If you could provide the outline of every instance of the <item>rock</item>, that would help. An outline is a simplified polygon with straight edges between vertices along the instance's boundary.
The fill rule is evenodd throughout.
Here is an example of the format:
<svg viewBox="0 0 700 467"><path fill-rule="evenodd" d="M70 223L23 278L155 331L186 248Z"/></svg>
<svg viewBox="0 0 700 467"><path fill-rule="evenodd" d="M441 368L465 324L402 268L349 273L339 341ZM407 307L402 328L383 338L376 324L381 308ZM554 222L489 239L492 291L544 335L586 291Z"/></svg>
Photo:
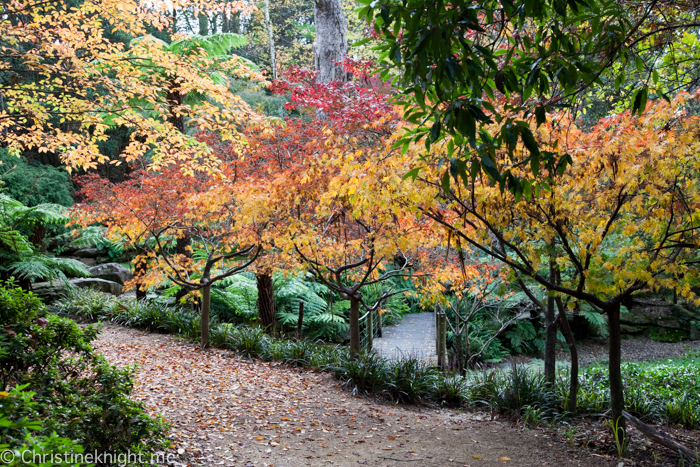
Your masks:
<svg viewBox="0 0 700 467"><path fill-rule="evenodd" d="M679 319L671 317L661 317L654 321L653 326L671 329L685 329L686 327Z"/></svg>
<svg viewBox="0 0 700 467"><path fill-rule="evenodd" d="M118 283L122 285L127 281L133 278L133 276L128 268L125 267L118 263L106 263L88 268L93 278L98 278Z"/></svg>
<svg viewBox="0 0 700 467"><path fill-rule="evenodd" d="M676 343L688 337L685 331L678 329L671 329L667 328L653 327L650 331L649 335L651 339L656 341L663 342L667 342Z"/></svg>
<svg viewBox="0 0 700 467"><path fill-rule="evenodd" d="M68 258L71 259L82 262L82 263L88 267L94 266L96 262L94 258L73 257L72 257Z"/></svg>
<svg viewBox="0 0 700 467"><path fill-rule="evenodd" d="M50 303L65 296L67 289L66 283L60 280L55 280L51 282L38 282L32 284L32 292L46 303ZM88 287L94 288L102 292L114 295L120 295L124 287L119 283L98 278L79 278L68 281L70 285L83 288Z"/></svg>
<svg viewBox="0 0 700 467"><path fill-rule="evenodd" d="M696 341L700 340L700 322L692 322L690 323L689 334L689 339L692 341Z"/></svg>
<svg viewBox="0 0 700 467"><path fill-rule="evenodd" d="M50 282L38 282L32 284L32 292L46 303L50 303L64 297L66 292L66 285L63 281L57 280Z"/></svg>
<svg viewBox="0 0 700 467"><path fill-rule="evenodd" d="M74 252L73 255L79 258L95 258L102 255L102 251L96 248L83 248Z"/></svg>
<svg viewBox="0 0 700 467"><path fill-rule="evenodd" d="M631 311L627 313L621 313L620 318L620 322L623 324L633 325L635 326L644 325L648 325L653 323L653 319L649 316L644 314Z"/></svg>
<svg viewBox="0 0 700 467"><path fill-rule="evenodd" d="M700 315L696 312L692 311L682 306L674 305L671 309L672 315L680 319L687 320L700 320Z"/></svg>
<svg viewBox="0 0 700 467"><path fill-rule="evenodd" d="M114 295L120 295L123 289L122 285L116 282L111 281L98 278L82 278L76 279L69 280L71 284L77 287L86 288L93 288L105 293L108 293Z"/></svg>
<svg viewBox="0 0 700 467"><path fill-rule="evenodd" d="M641 333L649 328L645 326L634 326L623 324L621 324L620 327L621 332L627 334L634 334Z"/></svg>

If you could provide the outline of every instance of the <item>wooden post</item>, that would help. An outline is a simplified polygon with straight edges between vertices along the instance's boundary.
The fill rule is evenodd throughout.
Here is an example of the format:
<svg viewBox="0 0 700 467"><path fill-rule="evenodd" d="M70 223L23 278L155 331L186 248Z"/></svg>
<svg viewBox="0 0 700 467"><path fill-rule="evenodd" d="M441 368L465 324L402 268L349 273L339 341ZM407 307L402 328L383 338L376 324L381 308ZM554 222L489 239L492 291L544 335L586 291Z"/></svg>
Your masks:
<svg viewBox="0 0 700 467"><path fill-rule="evenodd" d="M383 337L382 322L382 317L379 309L377 312L378 319L377 323L378 327L378 338L382 338Z"/></svg>
<svg viewBox="0 0 700 467"><path fill-rule="evenodd" d="M366 336L366 349L367 353L371 352L373 343L373 314L370 310L367 317L366 330L367 335Z"/></svg>
<svg viewBox="0 0 700 467"><path fill-rule="evenodd" d="M304 302L300 302L299 307L297 330L296 336L299 341L302 337L302 329L304 313Z"/></svg>
<svg viewBox="0 0 700 467"><path fill-rule="evenodd" d="M446 367L447 363L446 340L446 313L441 312L440 317L440 327L439 331L440 335L440 355L439 359L441 363L442 368Z"/></svg>

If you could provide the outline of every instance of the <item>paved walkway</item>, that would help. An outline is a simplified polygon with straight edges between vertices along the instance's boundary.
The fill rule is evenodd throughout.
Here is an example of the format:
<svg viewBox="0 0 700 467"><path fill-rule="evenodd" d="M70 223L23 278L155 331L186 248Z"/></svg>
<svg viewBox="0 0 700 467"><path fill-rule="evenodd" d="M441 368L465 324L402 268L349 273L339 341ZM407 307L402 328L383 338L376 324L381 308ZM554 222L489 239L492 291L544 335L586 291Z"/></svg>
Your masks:
<svg viewBox="0 0 700 467"><path fill-rule="evenodd" d="M383 337L374 340L374 349L379 353L389 358L396 359L404 355L416 355L428 360L436 360L435 344L436 338L435 317L433 313L406 314L399 324L383 328Z"/></svg>

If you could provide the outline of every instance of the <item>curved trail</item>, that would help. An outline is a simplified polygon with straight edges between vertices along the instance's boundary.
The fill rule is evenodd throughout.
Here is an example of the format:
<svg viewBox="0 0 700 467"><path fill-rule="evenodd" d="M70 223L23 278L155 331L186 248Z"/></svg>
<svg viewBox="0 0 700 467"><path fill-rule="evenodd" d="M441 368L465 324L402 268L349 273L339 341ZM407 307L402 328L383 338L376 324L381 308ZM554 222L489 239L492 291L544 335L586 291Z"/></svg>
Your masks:
<svg viewBox="0 0 700 467"><path fill-rule="evenodd" d="M334 465L341 466L481 466L514 465L522 466L561 465L601 466L610 464L600 457L591 457L589 452L572 448L541 430L520 430L507 422L489 421L487 415L477 415L451 410L412 406L396 406L369 397L355 397L328 374L291 368L272 363L244 360L231 352L215 349L205 351L172 336L153 334L113 325L105 325L103 332L93 345L111 362L122 366L136 363L140 366L135 377L135 398L142 400L150 412L162 414L171 424L172 453L184 450L180 465L188 465L193 458L196 465L217 466L265 466L280 467Z"/></svg>

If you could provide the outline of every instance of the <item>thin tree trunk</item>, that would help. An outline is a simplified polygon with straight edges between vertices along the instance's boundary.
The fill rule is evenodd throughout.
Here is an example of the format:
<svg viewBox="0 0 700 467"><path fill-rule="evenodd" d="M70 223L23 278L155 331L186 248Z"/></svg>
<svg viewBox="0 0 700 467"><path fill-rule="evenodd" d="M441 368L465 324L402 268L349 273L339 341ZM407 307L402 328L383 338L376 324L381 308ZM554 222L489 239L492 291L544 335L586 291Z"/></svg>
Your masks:
<svg viewBox="0 0 700 467"><path fill-rule="evenodd" d="M190 235L186 233L183 237L176 239L175 251L177 255L182 255L186 257L190 257L191 253L190 248L192 239ZM180 303L185 296L190 292L186 287L181 287L177 292L175 296L175 302Z"/></svg>
<svg viewBox="0 0 700 467"><path fill-rule="evenodd" d="M555 297L551 295L551 291L548 290L547 302L545 312L545 340L544 363L544 372L546 380L550 383L554 383L556 370L556 332L557 332L555 320ZM549 267L549 275L550 281L555 278L554 260L550 258Z"/></svg>
<svg viewBox="0 0 700 467"><path fill-rule="evenodd" d="M183 104L183 97L178 88L177 90L177 85L174 79L171 79L169 83L169 90L166 98L169 108L169 116L168 120L180 133L185 133L185 123L183 114L178 114L176 109Z"/></svg>
<svg viewBox="0 0 700 467"><path fill-rule="evenodd" d="M340 0L314 0L314 16L316 31L316 40L314 44L315 68L319 71L318 82L325 83L333 81L347 81L348 73L344 71L342 63L348 51L347 36L347 23L344 16Z"/></svg>
<svg viewBox="0 0 700 467"><path fill-rule="evenodd" d="M350 315L349 319L350 331L350 343L351 355L355 358L358 356L361 350L360 345L360 327L359 323L360 313L360 301L354 298L350 298Z"/></svg>
<svg viewBox="0 0 700 467"><path fill-rule="evenodd" d="M561 298L557 297L556 301L559 313L559 320L561 324L563 333L567 341L570 351L571 360L568 409L571 414L575 416L577 409L578 376L579 374L579 360L577 347L574 335L569 325L565 308L561 300Z"/></svg>
<svg viewBox="0 0 700 467"><path fill-rule="evenodd" d="M269 0L265 0L264 5L264 14L266 25L268 32L270 55L270 60L272 72L272 77L275 81L277 78L277 69L275 51L274 33L272 24L270 19L269 10Z"/></svg>
<svg viewBox="0 0 700 467"><path fill-rule="evenodd" d="M299 307L298 317L297 328L297 334L296 336L298 340L301 340L302 336L302 331L304 312L304 302L300 302Z"/></svg>
<svg viewBox="0 0 700 467"><path fill-rule="evenodd" d="M134 276L136 279L136 286L135 291L136 295L136 299L140 301L147 297L147 291L142 289L141 284L141 278L145 275L147 271L145 255L146 251L141 248L136 247L138 256L144 259L139 258L137 263L135 265L134 272Z"/></svg>
<svg viewBox="0 0 700 467"><path fill-rule="evenodd" d="M205 349L209 347L210 341L209 325L210 317L210 285L205 285L202 289L201 323L201 348Z"/></svg>
<svg viewBox="0 0 700 467"><path fill-rule="evenodd" d="M276 317L276 310L273 292L273 283L271 274L268 271L263 273L258 273L256 276L258 295L258 321L261 327L268 333L273 334L275 329Z"/></svg>
<svg viewBox="0 0 700 467"><path fill-rule="evenodd" d="M456 345L456 370L460 375L464 373L465 360L464 357L463 336L466 325L460 330L459 334L455 333ZM459 321L456 322L457 326L459 326Z"/></svg>
<svg viewBox="0 0 700 467"><path fill-rule="evenodd" d="M623 411L625 407L623 387L621 372L621 342L620 319L620 303L614 303L607 308L609 331L609 371L611 406L611 414L613 423L617 424L618 433L617 434L620 440L624 439L625 433L625 420L623 417Z"/></svg>

